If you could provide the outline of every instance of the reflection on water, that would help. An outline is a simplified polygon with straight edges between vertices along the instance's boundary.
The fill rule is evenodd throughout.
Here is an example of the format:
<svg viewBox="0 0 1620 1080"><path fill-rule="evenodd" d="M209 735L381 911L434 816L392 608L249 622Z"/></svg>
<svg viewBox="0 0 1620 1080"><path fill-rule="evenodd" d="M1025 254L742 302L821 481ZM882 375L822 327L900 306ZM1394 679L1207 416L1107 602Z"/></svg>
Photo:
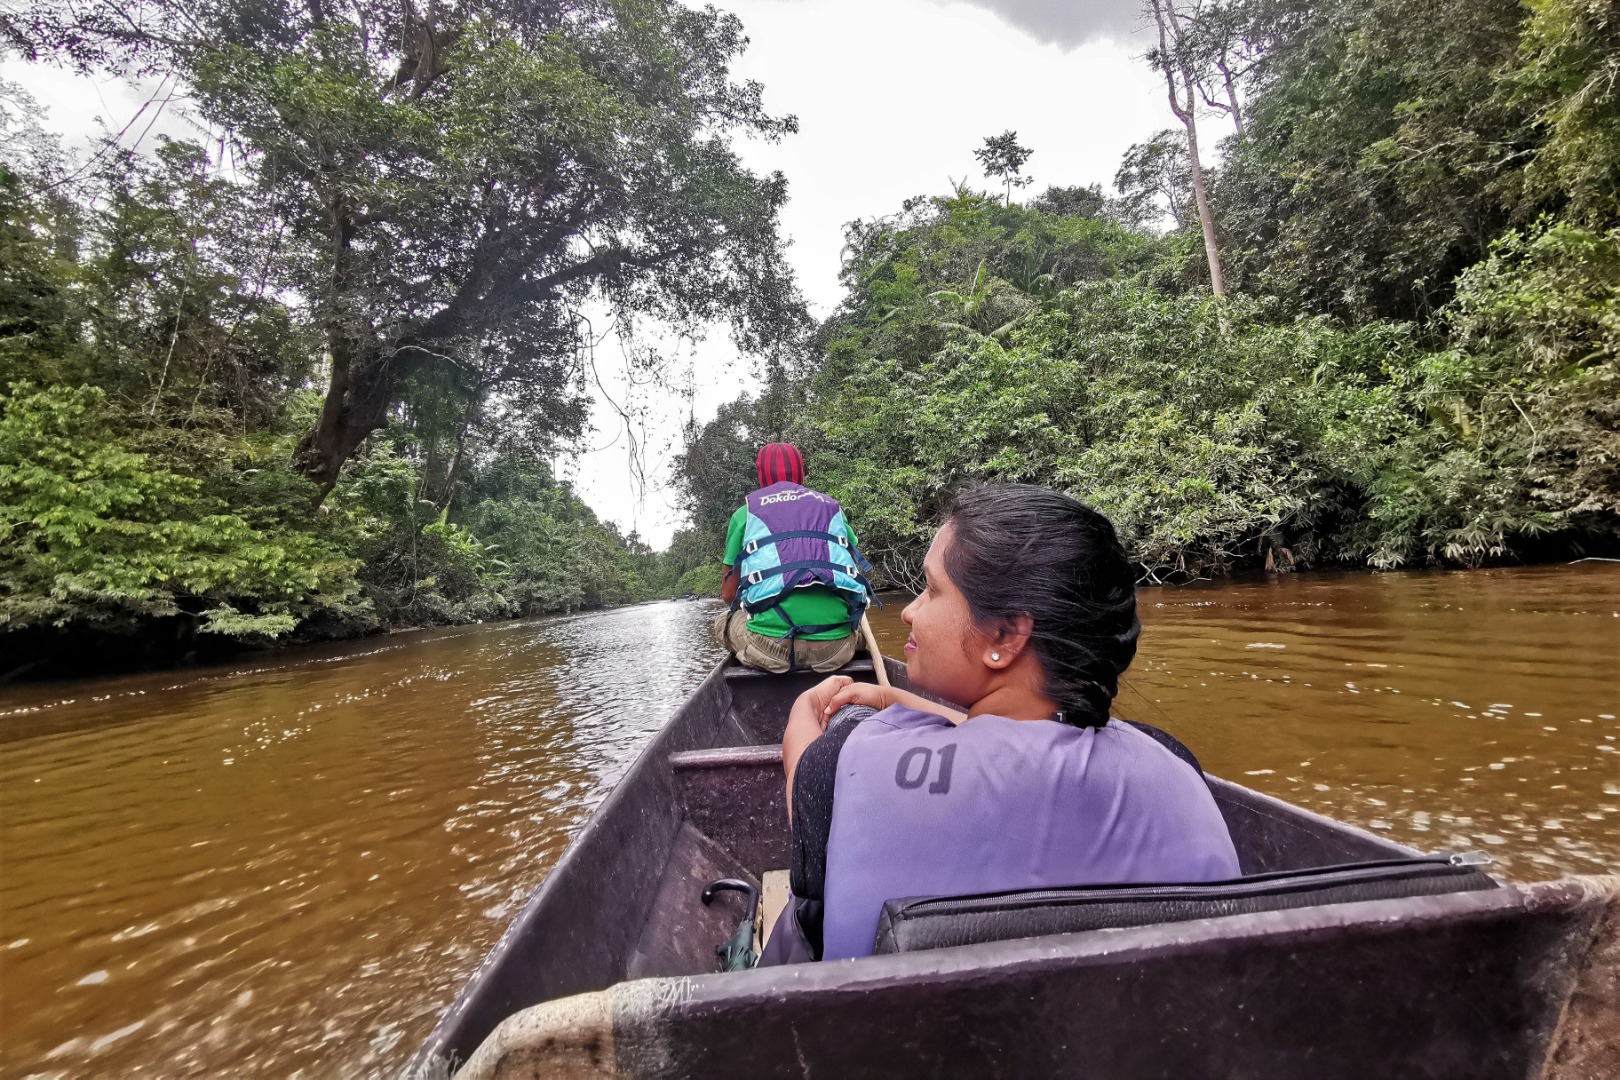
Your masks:
<svg viewBox="0 0 1620 1080"><path fill-rule="evenodd" d="M5 860L0 882L0 1072L7 1076L217 1072L328 1075L384 1072L407 1057L596 804L717 658L703 633L705 605L658 604L572 618L404 636L318 654L265 659L250 669L11 690L0 698L0 850Z"/></svg>
<svg viewBox="0 0 1620 1080"><path fill-rule="evenodd" d="M407 1057L586 816L717 658L703 633L710 605L667 603L570 618L412 635L274 657L229 670L3 690L0 700L0 1073L6 1076L213 1072L326 1075L388 1072ZM1586 566L1451 574L1307 576L1142 593L1145 637L1118 711L1168 728L1196 749L1209 770L1420 847L1486 847L1510 875L1526 878L1620 867L1620 566ZM895 603L875 617L880 640L897 655L906 634Z"/></svg>

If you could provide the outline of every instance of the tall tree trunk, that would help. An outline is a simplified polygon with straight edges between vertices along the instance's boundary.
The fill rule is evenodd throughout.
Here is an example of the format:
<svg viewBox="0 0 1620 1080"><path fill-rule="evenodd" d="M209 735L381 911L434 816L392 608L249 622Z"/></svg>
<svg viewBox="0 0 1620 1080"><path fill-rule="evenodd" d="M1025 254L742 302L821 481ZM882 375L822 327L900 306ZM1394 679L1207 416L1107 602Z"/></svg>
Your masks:
<svg viewBox="0 0 1620 1080"><path fill-rule="evenodd" d="M1212 291L1216 297L1224 297L1224 279L1199 151L1196 114L1197 98L1192 72L1188 70L1181 49L1181 33L1176 21L1175 0L1149 0L1149 6L1155 18L1159 35L1157 62L1166 80L1170 108L1186 130L1191 178L1209 266ZM1179 75L1181 87L1176 86Z"/></svg>
<svg viewBox="0 0 1620 1080"><path fill-rule="evenodd" d="M1242 113L1234 77L1229 67L1223 62L1218 65L1222 76L1226 95L1236 133L1240 139L1246 139Z"/></svg>
<svg viewBox="0 0 1620 1080"><path fill-rule="evenodd" d="M1213 220L1207 193L1205 179L1201 165L1196 123L1189 108L1185 121L1191 176L1197 210L1205 245L1212 290L1216 297L1225 297L1224 280ZM1190 80L1184 75L1190 100L1191 96Z"/></svg>
<svg viewBox="0 0 1620 1080"><path fill-rule="evenodd" d="M331 380L320 415L315 424L301 439L294 452L295 466L319 487L315 505L320 505L333 489L344 465L369 435L385 426L394 388L392 367L376 356L355 357L347 348L334 349Z"/></svg>
<svg viewBox="0 0 1620 1080"><path fill-rule="evenodd" d="M326 334L333 365L330 382L317 423L301 439L294 452L294 465L318 486L316 505L322 504L335 485L345 463L371 433L384 427L398 378L392 358L381 355L365 319L358 316L350 302L357 278L351 246L355 231L350 204L335 185L325 196L333 271ZM324 19L323 0L310 0L312 19Z"/></svg>
<svg viewBox="0 0 1620 1080"><path fill-rule="evenodd" d="M482 401L482 386L475 387L458 428L455 451L445 477L437 504L442 520L447 520L447 516L465 459L470 428L476 420Z"/></svg>

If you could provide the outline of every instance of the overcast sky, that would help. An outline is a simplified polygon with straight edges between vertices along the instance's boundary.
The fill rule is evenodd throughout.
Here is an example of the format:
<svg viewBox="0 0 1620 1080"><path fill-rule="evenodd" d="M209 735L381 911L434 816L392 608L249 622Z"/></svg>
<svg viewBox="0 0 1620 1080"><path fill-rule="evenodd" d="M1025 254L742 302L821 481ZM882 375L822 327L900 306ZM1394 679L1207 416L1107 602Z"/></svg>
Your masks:
<svg viewBox="0 0 1620 1080"><path fill-rule="evenodd" d="M1162 87L1140 59L1147 42L1133 33L1137 4L1079 0L714 0L740 17L752 42L734 73L763 82L767 109L798 116L801 131L778 144L743 143L737 149L755 171L781 170L789 180L790 202L782 215L790 261L817 316L826 315L841 297L837 276L844 223L896 212L905 197L945 193L953 179L982 183L972 152L986 137L1011 128L1034 153L1025 170L1036 180L1027 195L1054 184L1110 184L1124 149L1171 122ZM656 386L626 392L618 347L609 341L597 353L607 393L647 414L644 449L651 472L645 492L632 480L627 441L613 410L599 401L588 451L562 467L591 507L662 548L680 523L666 469L689 409L706 421L721 403L753 385L748 362L735 356L721 327L684 351L676 370L691 373L692 405ZM49 125L76 140L97 129L97 118L122 131L150 94L111 82L94 82L8 60L0 73L27 86L50 110ZM164 115L152 130L186 136L183 120ZM152 115L150 107L129 130L138 135Z"/></svg>

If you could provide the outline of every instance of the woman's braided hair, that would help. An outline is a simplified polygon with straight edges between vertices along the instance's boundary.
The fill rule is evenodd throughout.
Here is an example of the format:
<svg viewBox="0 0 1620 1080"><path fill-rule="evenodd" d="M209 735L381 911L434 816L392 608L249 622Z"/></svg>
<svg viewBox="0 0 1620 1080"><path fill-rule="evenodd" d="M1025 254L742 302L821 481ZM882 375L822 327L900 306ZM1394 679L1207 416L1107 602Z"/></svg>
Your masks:
<svg viewBox="0 0 1620 1080"><path fill-rule="evenodd" d="M947 520L955 535L944 555L945 570L966 598L975 626L992 636L1009 621L1027 615L1033 622L1030 641L1046 678L1046 695L1063 709L1062 721L1077 727L1104 726L1122 674L1134 659L1140 629L1135 600L1135 576L1110 520L1068 495L1032 485L998 484L971 489L958 498Z"/></svg>

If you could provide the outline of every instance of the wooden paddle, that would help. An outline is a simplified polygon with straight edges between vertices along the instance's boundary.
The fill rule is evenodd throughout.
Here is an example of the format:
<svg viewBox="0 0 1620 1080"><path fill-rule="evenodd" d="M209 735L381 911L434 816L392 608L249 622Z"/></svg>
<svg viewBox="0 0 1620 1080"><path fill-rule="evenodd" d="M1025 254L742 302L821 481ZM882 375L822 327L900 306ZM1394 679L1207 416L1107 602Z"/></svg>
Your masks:
<svg viewBox="0 0 1620 1080"><path fill-rule="evenodd" d="M860 629L867 650L872 660L874 672L878 684L885 688L890 688L890 683L883 658L866 614L863 612L860 623Z"/></svg>

